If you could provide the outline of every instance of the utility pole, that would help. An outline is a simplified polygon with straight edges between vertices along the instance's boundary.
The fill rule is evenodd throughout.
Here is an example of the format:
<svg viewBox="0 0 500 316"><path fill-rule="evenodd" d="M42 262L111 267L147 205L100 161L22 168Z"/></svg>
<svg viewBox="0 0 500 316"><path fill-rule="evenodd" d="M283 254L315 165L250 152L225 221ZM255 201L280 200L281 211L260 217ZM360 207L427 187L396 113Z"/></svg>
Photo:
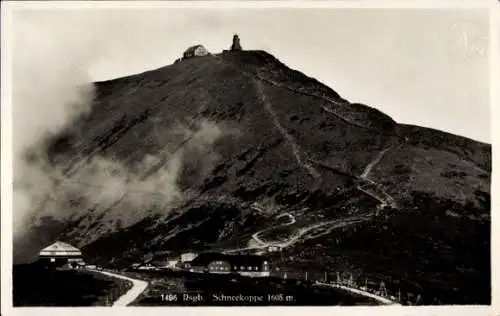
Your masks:
<svg viewBox="0 0 500 316"><path fill-rule="evenodd" d="M324 277L324 283L327 283L327 273L325 270Z"/></svg>
<svg viewBox="0 0 500 316"><path fill-rule="evenodd" d="M387 291L385 287L385 283L382 281L381 280L379 291L379 295L384 296L388 296Z"/></svg>
<svg viewBox="0 0 500 316"><path fill-rule="evenodd" d="M308 273L306 270L305 276L306 282L308 279Z"/></svg>

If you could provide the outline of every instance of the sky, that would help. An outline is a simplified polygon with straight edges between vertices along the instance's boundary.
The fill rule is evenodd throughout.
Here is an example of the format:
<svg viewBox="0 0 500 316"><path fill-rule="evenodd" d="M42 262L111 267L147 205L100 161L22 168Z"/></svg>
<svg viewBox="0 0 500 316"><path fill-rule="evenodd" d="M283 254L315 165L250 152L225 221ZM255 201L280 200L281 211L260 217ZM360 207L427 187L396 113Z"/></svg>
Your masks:
<svg viewBox="0 0 500 316"><path fill-rule="evenodd" d="M159 8L150 9L36 10L15 12L13 18L13 51L14 61L13 86L23 90L49 82L53 91L67 89L69 83L79 84L89 81L99 81L138 73L171 64L189 45L202 44L214 54L230 47L233 33L239 33L243 49L264 49L287 65L323 82L349 101L361 103L374 107L389 115L398 122L434 128L485 142L491 142L489 96L488 11L462 11L410 9L211 9ZM14 124L16 119L16 104L14 99ZM44 116L32 115L34 121Z"/></svg>

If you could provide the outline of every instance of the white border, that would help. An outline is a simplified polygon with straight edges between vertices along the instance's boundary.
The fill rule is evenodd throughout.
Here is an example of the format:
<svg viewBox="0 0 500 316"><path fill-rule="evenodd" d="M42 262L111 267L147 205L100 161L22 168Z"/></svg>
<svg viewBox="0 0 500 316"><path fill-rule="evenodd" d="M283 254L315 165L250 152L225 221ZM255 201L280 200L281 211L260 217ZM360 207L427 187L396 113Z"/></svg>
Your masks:
<svg viewBox="0 0 500 316"><path fill-rule="evenodd" d="M118 1L27 1L3 2L1 16L1 86L2 90L1 109L1 188L2 192L1 201L2 208L1 219L2 236L1 240L2 278L1 287L2 315L47 315L86 315L93 313L116 315L133 315L138 312L153 315L177 314L188 315L230 313L269 315L286 314L290 316L317 313L341 315L452 315L460 316L479 315L500 315L500 301L498 286L500 279L500 272L494 268L500 254L500 239L495 225L500 219L495 213L500 207L500 196L495 196L494 192L500 192L496 167L500 162L500 154L493 145L493 169L491 195L492 199L492 287L493 295L492 306L447 306L425 307L267 307L224 307L168 307L142 308L138 307L112 308L93 307L89 308L12 308L12 141L12 125L10 99L11 70L8 64L10 53L10 43L12 23L11 14L13 10L30 9L111 9L117 8L130 9L144 9L161 7L218 9L245 8L404 8L437 9L490 9L490 83L492 144L497 144L500 140L500 128L498 124L500 116L500 65L499 61L500 19L499 1L491 0L393 0L305 1L284 1Z"/></svg>
<svg viewBox="0 0 500 316"><path fill-rule="evenodd" d="M492 305L496 315L500 315L500 290L499 286L500 282L500 270L497 268L500 257L500 246L499 229L500 218L498 211L500 208L500 197L494 192L500 192L499 176L497 167L500 163L500 153L497 146L500 142L500 127L498 124L500 116L500 55L500 6L498 2L490 11L490 96L491 120L492 146L492 171L491 194L492 200L491 223L491 247L492 269Z"/></svg>
<svg viewBox="0 0 500 316"><path fill-rule="evenodd" d="M250 8L256 9L263 8L354 8L358 9L369 8L395 8L450 9L468 9L488 8L492 7L496 4L495 0L287 0L278 1L270 0L251 0L241 1L227 0L183 1L179 0L163 1L133 1L124 0L120 1L17 1L7 2L2 5L10 10L21 9L46 9L50 6L50 9L104 9L108 8L133 9L162 8L194 8L213 9Z"/></svg>
<svg viewBox="0 0 500 316"><path fill-rule="evenodd" d="M4 44L10 42L11 12L7 10L2 5L1 12L1 95L1 193L1 273L1 302L2 314L5 314L4 310L6 305L12 305L12 248L12 182L13 177L12 172L12 127L11 96L10 86L11 78L11 67L5 66L8 64L10 53L10 46Z"/></svg>

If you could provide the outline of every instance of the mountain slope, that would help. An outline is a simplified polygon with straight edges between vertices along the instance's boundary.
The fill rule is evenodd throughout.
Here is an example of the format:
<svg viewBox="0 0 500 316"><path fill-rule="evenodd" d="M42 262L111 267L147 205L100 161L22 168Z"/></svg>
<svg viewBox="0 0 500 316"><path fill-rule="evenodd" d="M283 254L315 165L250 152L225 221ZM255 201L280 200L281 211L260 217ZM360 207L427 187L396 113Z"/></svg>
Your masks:
<svg viewBox="0 0 500 316"><path fill-rule="evenodd" d="M458 236L479 247L478 258L489 257L489 240L483 240L489 233L489 208L491 161L491 146L439 131L396 123L388 116L373 108L343 99L339 94L315 80L285 66L274 57L263 51L241 51L186 59L169 66L132 76L96 83L96 97L91 111L48 142L45 152L32 157L32 163L43 165L54 176L51 198L45 197L34 218L35 226L31 234L16 242L15 249L19 258L32 256L47 241L54 238L65 239L82 247L86 256L103 264L126 265L145 258L160 258L168 252L243 247L254 244L252 234L276 226L280 229L266 231L268 241L283 242L291 256L302 257L306 243L341 249L346 256L356 258L362 252L368 262L376 263L375 249L358 249L353 245L375 236L380 240L380 250L397 265L401 257L394 250L411 252L425 241L412 239L407 233L417 226L389 232L381 228L384 222L403 224L402 218L413 218L415 212L435 212L440 222L425 232L429 240L440 239L439 226L456 236L428 249L430 257L458 244ZM489 280L489 270L481 263L463 259L471 275L452 274L460 280ZM331 259L339 255L335 252L322 254L330 269L362 269L364 274L377 273L379 268L352 260L349 266L335 264ZM343 243L331 240L340 230L347 231L362 226ZM277 225L275 217L287 211L296 221L289 225ZM433 275L441 268L418 257L425 272ZM472 229L459 233L447 223L459 220ZM466 288L460 288L451 301L464 302ZM434 203L431 209L423 208L418 199L422 195ZM427 287L444 289L437 275ZM421 216L421 225L434 220L433 216ZM443 262L453 265L448 256ZM392 278L405 277L397 272Z"/></svg>

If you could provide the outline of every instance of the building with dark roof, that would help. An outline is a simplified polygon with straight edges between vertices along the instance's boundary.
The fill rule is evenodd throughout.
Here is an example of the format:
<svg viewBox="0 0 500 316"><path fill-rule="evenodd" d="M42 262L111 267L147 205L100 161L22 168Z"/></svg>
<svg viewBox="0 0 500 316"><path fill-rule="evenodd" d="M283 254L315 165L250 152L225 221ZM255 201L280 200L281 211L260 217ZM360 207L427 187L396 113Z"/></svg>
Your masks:
<svg viewBox="0 0 500 316"><path fill-rule="evenodd" d="M39 256L39 262L47 266L61 266L69 264L75 264L83 262L83 257L81 251L77 248L67 243L59 241L56 242L48 246L40 251Z"/></svg>
<svg viewBox="0 0 500 316"><path fill-rule="evenodd" d="M191 263L190 272L207 273L220 273L224 274L235 273L242 275L256 277L269 276L269 264L266 257L257 255L228 255L220 253L202 253L195 258Z"/></svg>
<svg viewBox="0 0 500 316"><path fill-rule="evenodd" d="M183 54L183 58L185 59L194 57L199 56L203 56L208 55L208 51L206 49L203 45L196 45L189 47Z"/></svg>

